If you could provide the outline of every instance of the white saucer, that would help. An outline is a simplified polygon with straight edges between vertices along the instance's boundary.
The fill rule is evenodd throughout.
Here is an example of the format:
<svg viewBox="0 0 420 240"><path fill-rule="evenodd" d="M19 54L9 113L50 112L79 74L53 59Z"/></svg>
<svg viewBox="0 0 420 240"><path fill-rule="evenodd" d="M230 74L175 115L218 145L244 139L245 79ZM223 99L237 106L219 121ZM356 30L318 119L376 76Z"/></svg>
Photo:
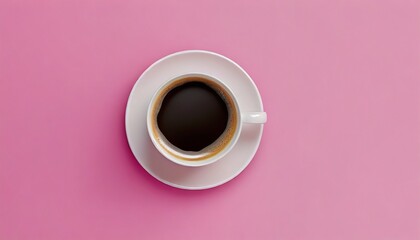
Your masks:
<svg viewBox="0 0 420 240"><path fill-rule="evenodd" d="M214 163L203 167L187 167L178 165L168 160L156 150L149 137L146 124L146 115L149 102L155 91L164 83L174 77L183 74L198 72L213 76L219 79L229 86L236 96L241 111L250 112L263 111L262 101L256 86L250 77L241 67L231 60L221 55L211 52L199 50L190 50L175 53L167 56L154 63L139 77L132 90L128 99L125 118L126 132L130 147L134 155L143 168L154 177L164 183L177 188L193 190L206 189L218 186L231 180L244 170L255 154L260 142L263 130L263 124L244 124L240 137L236 145L226 156Z"/></svg>

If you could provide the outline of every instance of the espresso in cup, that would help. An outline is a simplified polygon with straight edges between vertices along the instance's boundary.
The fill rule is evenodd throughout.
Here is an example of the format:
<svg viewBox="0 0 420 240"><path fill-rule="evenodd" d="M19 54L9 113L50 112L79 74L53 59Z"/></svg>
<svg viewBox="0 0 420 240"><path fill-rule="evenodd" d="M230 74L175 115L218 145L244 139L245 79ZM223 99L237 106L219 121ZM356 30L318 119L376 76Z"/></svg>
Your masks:
<svg viewBox="0 0 420 240"><path fill-rule="evenodd" d="M236 132L238 123L239 113L237 106L231 94L227 88L213 79L200 75L188 75L174 80L170 82L160 90L154 98L155 99L151 106L151 112L148 120L151 126L151 132L153 137L162 148L173 157L188 161L197 161L209 159L223 151L231 142Z"/></svg>

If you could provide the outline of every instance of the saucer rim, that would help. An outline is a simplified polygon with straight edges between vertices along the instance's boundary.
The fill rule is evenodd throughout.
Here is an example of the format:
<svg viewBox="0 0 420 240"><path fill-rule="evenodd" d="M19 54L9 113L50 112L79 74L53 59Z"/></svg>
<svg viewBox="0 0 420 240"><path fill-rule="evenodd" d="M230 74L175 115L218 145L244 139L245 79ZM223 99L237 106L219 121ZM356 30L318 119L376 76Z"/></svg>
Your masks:
<svg viewBox="0 0 420 240"><path fill-rule="evenodd" d="M130 142L129 137L128 127L129 105L132 100L135 89L139 86L137 86L144 75L157 65L166 60L175 56L188 54L195 53L201 53L213 55L226 60L244 73L247 78L249 83L251 83L257 94L259 108L261 109L260 111L264 112L263 104L261 96L257 87L255 83L247 72L239 65L235 62L229 58L223 55L213 52L206 50L192 49L194 50L187 50L179 51L166 55L154 62L142 72L142 73L136 81L131 90L127 101L125 115L125 130L128 144L132 153L138 162L144 170L156 179L161 182L172 187L180 189L189 190L203 190L217 187L222 185L230 181L239 175L247 168L254 157L259 148L261 141L264 127L263 123L255 139L257 144L250 155L248 161L244 162L243 167L238 169L237 171L232 171L233 173L230 177L212 184L199 186L186 186L175 183L165 180L161 178L145 167L142 163L140 159L138 159L133 149L134 149ZM198 167L199 168L206 168L207 165ZM235 145L234 148L238 148L238 145ZM221 160L227 156L223 156Z"/></svg>

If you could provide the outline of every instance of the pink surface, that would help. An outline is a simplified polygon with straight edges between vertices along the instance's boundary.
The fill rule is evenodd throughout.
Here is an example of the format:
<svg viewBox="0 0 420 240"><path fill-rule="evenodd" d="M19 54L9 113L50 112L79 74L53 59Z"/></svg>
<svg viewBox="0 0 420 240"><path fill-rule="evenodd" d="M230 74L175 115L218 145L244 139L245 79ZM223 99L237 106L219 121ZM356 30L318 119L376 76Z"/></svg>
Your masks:
<svg viewBox="0 0 420 240"><path fill-rule="evenodd" d="M200 3L193 1L85 1L18 1L2 0L0 4L0 239L198 239L367 240L378 239L420 240L420 3L416 1L306 1L302 0L266 1L211 1ZM217 52L233 59L248 71L259 87L269 118L258 153L248 168L237 178L221 187L204 191L188 191L175 189L160 183L145 172L130 152L124 130L124 113L128 95L137 78L153 62L167 54L186 49L203 49Z"/></svg>

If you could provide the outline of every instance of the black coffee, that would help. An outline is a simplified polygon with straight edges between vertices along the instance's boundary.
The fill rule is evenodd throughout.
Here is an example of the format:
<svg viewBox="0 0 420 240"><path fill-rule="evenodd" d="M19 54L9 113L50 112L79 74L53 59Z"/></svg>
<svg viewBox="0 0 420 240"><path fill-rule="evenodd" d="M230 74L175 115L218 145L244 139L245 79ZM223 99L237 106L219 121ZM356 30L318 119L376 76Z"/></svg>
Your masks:
<svg viewBox="0 0 420 240"><path fill-rule="evenodd" d="M192 80L170 90L164 98L157 116L157 121L158 127L162 133L170 143L179 148L186 151L199 151L215 142L222 134L225 130L228 123L229 111L226 103L218 93L212 88L202 82Z"/></svg>

